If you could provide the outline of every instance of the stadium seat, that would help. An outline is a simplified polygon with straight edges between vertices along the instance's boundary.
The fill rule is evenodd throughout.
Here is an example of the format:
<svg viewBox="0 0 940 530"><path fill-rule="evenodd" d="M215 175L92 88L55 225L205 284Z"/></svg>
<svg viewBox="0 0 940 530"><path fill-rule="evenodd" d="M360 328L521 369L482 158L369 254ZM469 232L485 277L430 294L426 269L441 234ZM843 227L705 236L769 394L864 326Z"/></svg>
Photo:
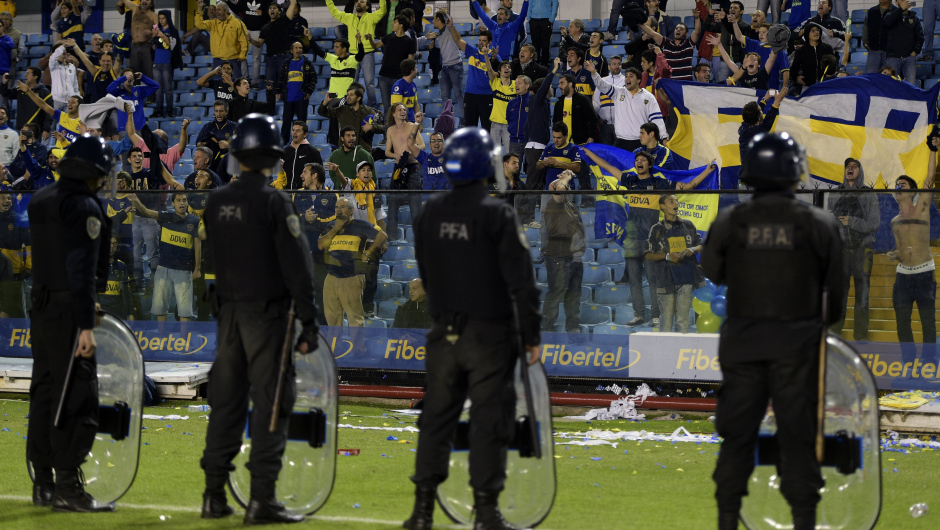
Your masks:
<svg viewBox="0 0 940 530"><path fill-rule="evenodd" d="M402 298L402 286L401 284L388 281L379 281L377 284L377 288L375 296L375 300L387 300Z"/></svg>
<svg viewBox="0 0 940 530"><path fill-rule="evenodd" d="M434 102L430 103L427 103L424 107L425 118L436 118L440 116L443 110L443 103L439 102Z"/></svg>
<svg viewBox="0 0 940 530"><path fill-rule="evenodd" d="M189 92L191 93L182 93L178 94L178 103L182 106L195 106L201 104L205 101L205 93Z"/></svg>
<svg viewBox="0 0 940 530"><path fill-rule="evenodd" d="M582 283L588 285L605 283L611 281L611 272L609 268L605 266L585 266L584 269L582 279Z"/></svg>
<svg viewBox="0 0 940 530"><path fill-rule="evenodd" d="M410 207L411 206L405 205L400 207L399 214L399 223L405 225L410 225L412 222L412 217Z"/></svg>
<svg viewBox="0 0 940 530"><path fill-rule="evenodd" d="M407 260L415 260L415 250L413 246L407 245L403 245L401 246L389 246L388 249L384 255L383 260L389 262L399 262Z"/></svg>
<svg viewBox="0 0 940 530"><path fill-rule="evenodd" d="M927 79L933 75L933 64L929 63L916 63L916 79Z"/></svg>
<svg viewBox="0 0 940 530"><path fill-rule="evenodd" d="M547 272L544 266L537 269L536 276L537 282L543 284L547 283Z"/></svg>
<svg viewBox="0 0 940 530"><path fill-rule="evenodd" d="M377 277L378 280L386 280L390 279L390 269L389 265L385 264L380 264Z"/></svg>
<svg viewBox="0 0 940 530"><path fill-rule="evenodd" d="M606 324L612 321L612 313L610 307L597 305L582 304L580 307L580 318L581 324L588 325Z"/></svg>
<svg viewBox="0 0 940 530"><path fill-rule="evenodd" d="M414 279L419 277L419 272L417 262L413 261L409 261L396 264L391 267L391 277L393 281L405 282L409 282Z"/></svg>
<svg viewBox="0 0 940 530"><path fill-rule="evenodd" d="M582 261L585 263L590 263L595 262L595 250L590 248L586 248L583 256L582 257Z"/></svg>
<svg viewBox="0 0 940 530"><path fill-rule="evenodd" d="M601 325L596 325L593 329L593 334L608 335L628 335L634 332L636 328L621 325L611 324L605 324Z"/></svg>
<svg viewBox="0 0 940 530"><path fill-rule="evenodd" d="M581 292L580 303L584 304L588 304L592 303L592 296L593 292L591 287L587 286L582 286Z"/></svg>
<svg viewBox="0 0 940 530"><path fill-rule="evenodd" d="M620 325L624 325L631 321L635 318L635 313L632 307L622 305L615 308L614 323Z"/></svg>
<svg viewBox="0 0 940 530"><path fill-rule="evenodd" d="M371 328L380 328L384 329L390 327L386 321L379 318L366 318L364 327Z"/></svg>
<svg viewBox="0 0 940 530"><path fill-rule="evenodd" d="M211 55L198 55L193 57L192 55L191 66L196 67L200 67L211 66L212 62L212 58Z"/></svg>
<svg viewBox="0 0 940 530"><path fill-rule="evenodd" d="M385 159L375 163L377 175L391 175L394 168L394 160Z"/></svg>
<svg viewBox="0 0 940 530"><path fill-rule="evenodd" d="M453 24L462 37L470 34L473 29L473 23L462 22L460 23Z"/></svg>
<svg viewBox="0 0 940 530"><path fill-rule="evenodd" d="M377 317L384 319L394 319L397 308L405 301L395 299L397 300L382 300L378 305Z"/></svg>
<svg viewBox="0 0 940 530"><path fill-rule="evenodd" d="M188 118L194 121L200 120L207 117L208 115L207 111L208 109L204 107L183 107L182 118Z"/></svg>
<svg viewBox="0 0 940 530"><path fill-rule="evenodd" d="M417 88L426 88L430 86L430 75L420 75L415 78L414 82Z"/></svg>
<svg viewBox="0 0 940 530"><path fill-rule="evenodd" d="M538 229L528 227L524 229L526 237L530 244L534 244L540 240L540 230Z"/></svg>
<svg viewBox="0 0 940 530"><path fill-rule="evenodd" d="M863 9L855 9L851 11L850 17L854 23L862 23L867 15L867 10Z"/></svg>
<svg viewBox="0 0 940 530"><path fill-rule="evenodd" d="M193 173L194 169L194 165L191 163L178 163L173 171L173 176L180 176L185 177Z"/></svg>
<svg viewBox="0 0 940 530"><path fill-rule="evenodd" d="M631 291L628 285L623 286L619 285L602 285L595 288L593 301L598 304L605 305L619 305L626 304L631 302Z"/></svg>
<svg viewBox="0 0 940 530"><path fill-rule="evenodd" d="M569 24L569 21L565 20L556 19L553 23L552 27L553 33L554 34L558 34L561 27L566 27L566 29Z"/></svg>
<svg viewBox="0 0 940 530"><path fill-rule="evenodd" d="M598 250L596 261L600 264L622 264L624 261L624 256L623 249L619 247L614 247L610 248L603 248Z"/></svg>
<svg viewBox="0 0 940 530"><path fill-rule="evenodd" d="M596 29L601 29L602 19L585 19L584 21L586 32L590 33L592 31Z"/></svg>

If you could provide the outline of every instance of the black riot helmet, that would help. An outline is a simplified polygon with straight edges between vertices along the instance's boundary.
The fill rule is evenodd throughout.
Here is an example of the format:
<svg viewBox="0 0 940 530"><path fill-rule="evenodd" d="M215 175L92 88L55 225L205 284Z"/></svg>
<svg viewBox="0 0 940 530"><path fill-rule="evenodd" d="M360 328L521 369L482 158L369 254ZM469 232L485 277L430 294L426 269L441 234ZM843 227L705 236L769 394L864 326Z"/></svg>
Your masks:
<svg viewBox="0 0 940 530"><path fill-rule="evenodd" d="M115 166L115 157L111 148L104 139L86 133L75 140L66 150L57 168L58 173L65 178L81 180L110 176Z"/></svg>
<svg viewBox="0 0 940 530"><path fill-rule="evenodd" d="M742 163L740 178L742 182L759 190L784 190L790 188L795 183L808 180L809 175L805 152L804 148L786 133L759 133L751 140Z"/></svg>
<svg viewBox="0 0 940 530"><path fill-rule="evenodd" d="M275 120L266 114L252 113L240 119L230 142L230 155L240 163L252 170L262 170L274 167L282 157L284 151Z"/></svg>

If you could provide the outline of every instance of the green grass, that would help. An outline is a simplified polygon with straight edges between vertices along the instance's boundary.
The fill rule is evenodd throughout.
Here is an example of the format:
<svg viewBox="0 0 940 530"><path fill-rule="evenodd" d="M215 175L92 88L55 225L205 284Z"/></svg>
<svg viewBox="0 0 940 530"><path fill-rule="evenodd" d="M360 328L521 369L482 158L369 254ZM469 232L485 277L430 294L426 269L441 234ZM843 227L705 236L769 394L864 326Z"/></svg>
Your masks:
<svg viewBox="0 0 940 530"><path fill-rule="evenodd" d="M716 516L711 478L718 445L658 442L626 442L614 447L555 446L558 491L552 513L542 526L549 529L614 528L687 529L714 528ZM198 515L204 478L199 467L207 421L185 410L186 403L172 403L183 408L165 407L148 409L146 413L191 415L188 421L145 421L140 467L134 487L119 501L117 513L92 515L55 514L47 509L34 508L25 498L32 492L24 463L27 401L0 401L0 427L11 429L0 433L0 523L0 528L61 528L74 530L78 522L94 528L233 528L243 524L240 515L219 521L203 521ZM361 449L360 457L339 457L336 482L331 498L310 522L318 527L343 529L392 527L382 521L398 525L411 511L413 487L408 477L413 471L417 434L339 429L339 447ZM940 458L937 452L913 450L909 453L883 453L884 502L878 529L931 529L940 527L940 492L937 488ZM693 432L714 432L708 420L686 421L608 422L556 422L555 430L571 432L599 429L644 430L669 434L681 425ZM369 426L411 426L411 418L394 418L384 407L343 402L344 423ZM925 502L934 510L917 520L910 517L907 509L916 502ZM438 508L434 519L443 526L450 523ZM395 434L403 444L385 440L389 434Z"/></svg>

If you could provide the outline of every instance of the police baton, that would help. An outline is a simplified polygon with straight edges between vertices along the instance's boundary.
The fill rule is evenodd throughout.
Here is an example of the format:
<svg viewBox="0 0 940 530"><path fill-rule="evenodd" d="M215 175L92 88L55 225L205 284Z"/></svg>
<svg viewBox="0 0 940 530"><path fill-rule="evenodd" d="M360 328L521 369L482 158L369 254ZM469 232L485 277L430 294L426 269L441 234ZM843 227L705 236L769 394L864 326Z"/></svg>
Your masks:
<svg viewBox="0 0 940 530"><path fill-rule="evenodd" d="M280 406L288 367L293 351L293 340L295 325L295 302L292 300L289 307L287 331L281 353L280 366L273 404L271 418L269 426L269 432L272 433L276 432L278 423L280 418Z"/></svg>
<svg viewBox="0 0 940 530"><path fill-rule="evenodd" d="M514 295L512 298L512 305L515 328L515 340L521 360L521 376L523 383L524 393L526 404L526 412L528 416L528 432L533 451L533 455L538 459L542 459L542 448L540 444L536 415L528 369L529 366L527 353L521 332L521 323L518 308Z"/></svg>
<svg viewBox="0 0 940 530"><path fill-rule="evenodd" d="M828 321L829 303L829 294L828 289L824 289L821 302L823 327L820 338L818 364L817 415L815 446L815 455L818 463L822 463L824 458L824 429L826 380Z"/></svg>
<svg viewBox="0 0 940 530"><path fill-rule="evenodd" d="M53 424L55 428L61 428L62 426L64 411L72 383L75 363L78 351L79 339L81 329L76 331L75 337L71 351L72 353L69 363L58 406L56 412Z"/></svg>

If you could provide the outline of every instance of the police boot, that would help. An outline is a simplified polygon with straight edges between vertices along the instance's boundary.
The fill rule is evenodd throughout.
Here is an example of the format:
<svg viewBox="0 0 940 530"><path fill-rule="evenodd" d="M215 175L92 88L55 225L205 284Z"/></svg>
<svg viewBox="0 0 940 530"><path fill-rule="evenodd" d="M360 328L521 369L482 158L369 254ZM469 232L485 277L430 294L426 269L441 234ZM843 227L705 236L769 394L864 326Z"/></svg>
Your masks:
<svg viewBox="0 0 940 530"><path fill-rule="evenodd" d="M436 489L427 487L417 486L415 493L415 502L413 512L409 519L403 523L403 527L412 530L430 530L432 527L434 506L436 494Z"/></svg>
<svg viewBox="0 0 940 530"><path fill-rule="evenodd" d="M268 499L260 499L252 498L247 508L244 520L244 525L251 525L277 523L297 523L305 521L304 515L294 514L289 511L272 497Z"/></svg>
<svg viewBox="0 0 940 530"><path fill-rule="evenodd" d="M83 489L83 477L79 468L63 470L56 469L55 497L52 504L52 511L59 512L110 512L115 510L114 503L99 503Z"/></svg>
<svg viewBox="0 0 940 530"><path fill-rule="evenodd" d="M520 530L520 528L507 522L500 513L498 506L498 493L474 491L474 505L475 517L474 530Z"/></svg>
<svg viewBox="0 0 940 530"><path fill-rule="evenodd" d="M34 468L33 503L35 506L46 507L52 504L55 494L55 485L52 468Z"/></svg>
<svg viewBox="0 0 940 530"><path fill-rule="evenodd" d="M816 512L814 508L813 510L801 511L791 511L793 519L793 526L794 530L814 530L816 525Z"/></svg>
<svg viewBox="0 0 940 530"><path fill-rule="evenodd" d="M738 528L739 515L738 512L720 512L719 515L718 530L737 530Z"/></svg>
<svg viewBox="0 0 940 530"><path fill-rule="evenodd" d="M202 507L201 516L204 519L214 519L221 518L234 514L233 508L227 504L226 496L223 489L222 494L205 492L203 495L204 502Z"/></svg>

